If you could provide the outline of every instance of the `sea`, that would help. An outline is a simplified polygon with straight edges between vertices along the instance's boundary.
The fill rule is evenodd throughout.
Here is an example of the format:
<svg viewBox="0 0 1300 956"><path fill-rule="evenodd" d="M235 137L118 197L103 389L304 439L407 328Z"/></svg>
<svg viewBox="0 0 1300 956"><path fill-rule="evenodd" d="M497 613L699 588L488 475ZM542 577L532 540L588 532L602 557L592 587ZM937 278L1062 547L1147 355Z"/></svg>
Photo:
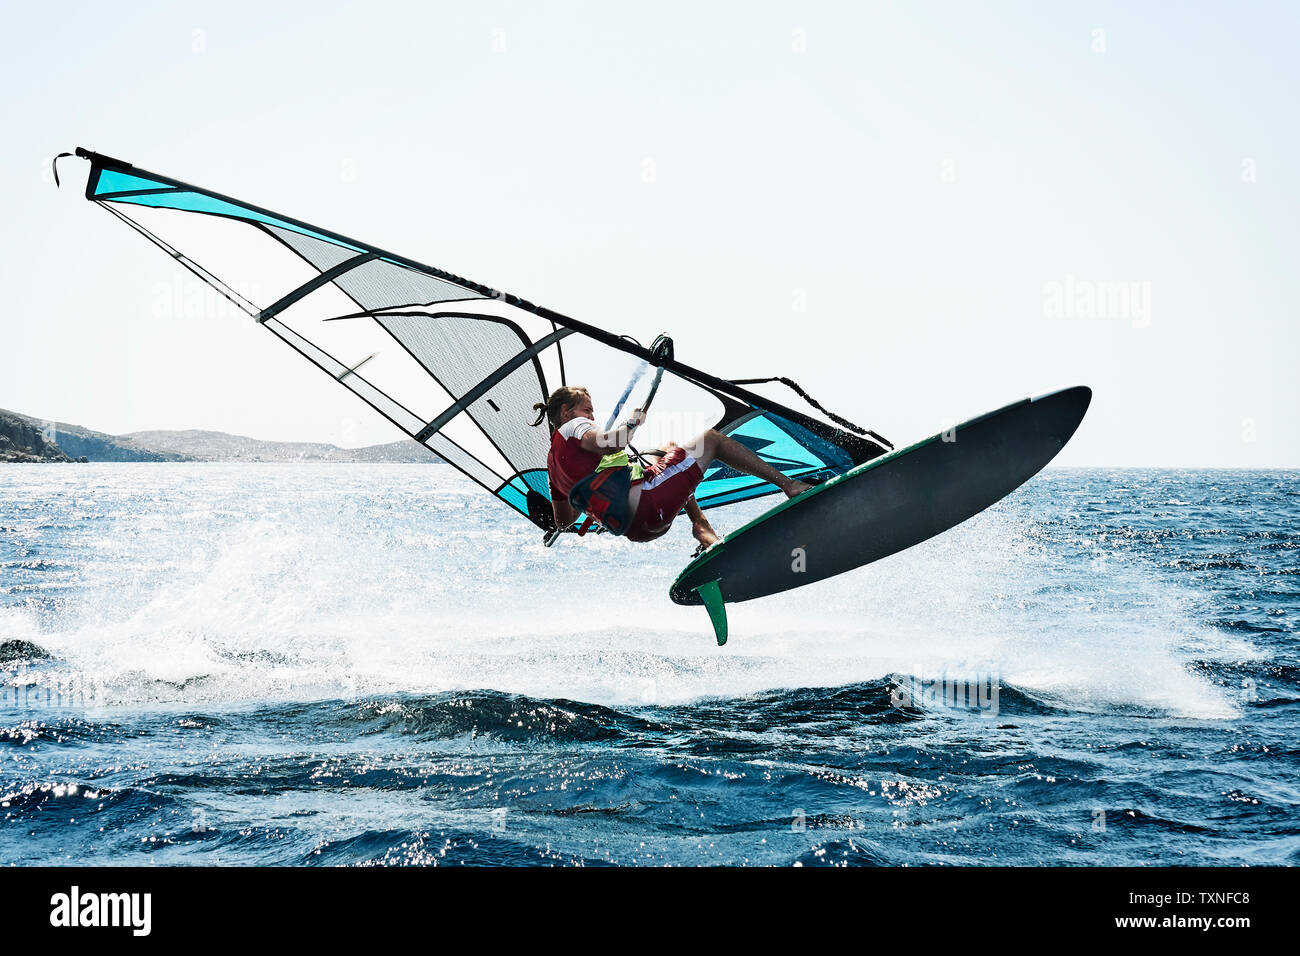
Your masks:
<svg viewBox="0 0 1300 956"><path fill-rule="evenodd" d="M731 608L730 641L718 647L704 609L673 605L667 591L694 546L684 525L653 544L568 534L549 550L531 525L448 466L377 464L12 464L0 470L0 865L1059 866L1279 865L1300 861L1300 471L1048 469L994 508L920 546L834 579ZM723 533L760 512L771 500L711 512Z"/></svg>

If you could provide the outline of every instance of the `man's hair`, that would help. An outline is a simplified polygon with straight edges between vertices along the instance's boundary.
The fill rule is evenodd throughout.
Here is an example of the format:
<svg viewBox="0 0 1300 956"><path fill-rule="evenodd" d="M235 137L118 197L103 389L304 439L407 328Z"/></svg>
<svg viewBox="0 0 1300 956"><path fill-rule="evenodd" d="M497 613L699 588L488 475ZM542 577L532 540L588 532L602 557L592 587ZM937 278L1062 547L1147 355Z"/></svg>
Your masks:
<svg viewBox="0 0 1300 956"><path fill-rule="evenodd" d="M564 386L555 390L546 402L535 403L533 407L538 414L536 420L531 424L535 427L541 424L544 419L548 420L551 431L557 430L561 426L560 417L563 407L575 405L582 397L590 397L587 388L581 387Z"/></svg>

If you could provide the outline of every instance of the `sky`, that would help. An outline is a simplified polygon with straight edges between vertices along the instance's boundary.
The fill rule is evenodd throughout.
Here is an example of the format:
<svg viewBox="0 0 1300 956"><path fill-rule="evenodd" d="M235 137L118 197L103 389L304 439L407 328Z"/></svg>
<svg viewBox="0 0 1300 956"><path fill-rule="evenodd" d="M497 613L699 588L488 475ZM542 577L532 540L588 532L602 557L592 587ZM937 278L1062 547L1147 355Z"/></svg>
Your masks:
<svg viewBox="0 0 1300 956"><path fill-rule="evenodd" d="M1094 388L1093 408L1057 464L1083 466L1300 467L1299 296L1298 35L1300 5L1280 3L655 3L124 3L10 9L0 62L6 183L0 278L8 303L0 322L0 407L110 432L201 427L264 438L358 445L400 438L394 428L240 313L200 291L177 264L80 197L85 163L64 161L57 191L48 170L53 154L82 145L408 255L644 342L668 331L682 360L728 378L787 374L828 407L903 444L1024 396L1082 383Z"/></svg>

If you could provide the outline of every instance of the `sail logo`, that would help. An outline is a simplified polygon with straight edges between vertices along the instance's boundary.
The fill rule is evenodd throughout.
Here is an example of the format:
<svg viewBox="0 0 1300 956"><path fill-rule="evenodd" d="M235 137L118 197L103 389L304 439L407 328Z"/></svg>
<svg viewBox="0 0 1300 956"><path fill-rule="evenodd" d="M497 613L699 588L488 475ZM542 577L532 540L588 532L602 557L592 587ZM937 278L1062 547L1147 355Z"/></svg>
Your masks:
<svg viewBox="0 0 1300 956"><path fill-rule="evenodd" d="M50 924L55 927L130 927L134 936L148 936L151 931L151 893L82 893L77 885L73 885L68 893L56 893L51 898Z"/></svg>

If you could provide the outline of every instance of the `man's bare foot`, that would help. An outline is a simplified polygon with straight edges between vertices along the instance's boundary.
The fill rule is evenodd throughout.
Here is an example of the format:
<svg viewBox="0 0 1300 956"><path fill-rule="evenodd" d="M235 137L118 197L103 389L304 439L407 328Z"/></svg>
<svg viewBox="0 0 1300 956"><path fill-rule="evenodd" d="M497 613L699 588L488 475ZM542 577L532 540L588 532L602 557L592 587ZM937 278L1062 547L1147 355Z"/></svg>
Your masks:
<svg viewBox="0 0 1300 956"><path fill-rule="evenodd" d="M705 550L721 540L711 526L706 523L695 523L692 527L692 534Z"/></svg>
<svg viewBox="0 0 1300 956"><path fill-rule="evenodd" d="M788 498L794 498L803 493L813 488L815 486L799 481L792 481L788 487L784 491Z"/></svg>

